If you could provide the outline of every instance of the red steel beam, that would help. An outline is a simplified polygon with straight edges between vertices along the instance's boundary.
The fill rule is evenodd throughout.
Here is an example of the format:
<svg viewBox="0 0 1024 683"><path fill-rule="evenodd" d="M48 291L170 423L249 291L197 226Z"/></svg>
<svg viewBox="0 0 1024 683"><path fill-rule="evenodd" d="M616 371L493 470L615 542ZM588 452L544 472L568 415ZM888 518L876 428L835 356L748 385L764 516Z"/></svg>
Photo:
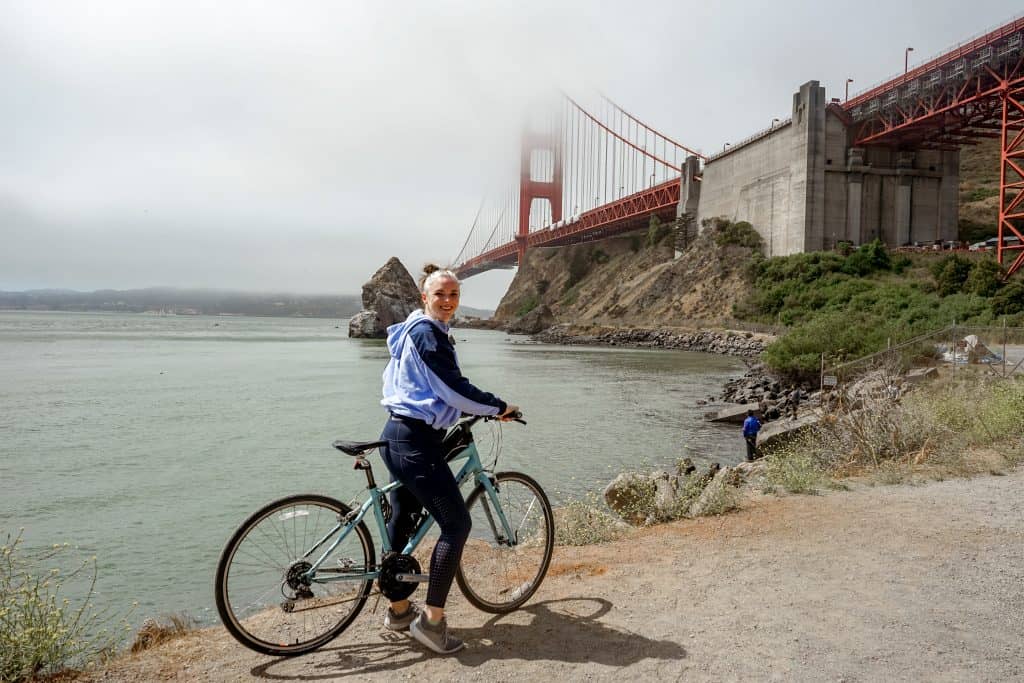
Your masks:
<svg viewBox="0 0 1024 683"><path fill-rule="evenodd" d="M848 110L863 104L884 93L899 87L959 59L964 58L982 48L996 43L1024 29L1024 17L1020 17L976 39L958 47L904 74L865 92L857 95L841 105Z"/></svg>
<svg viewBox="0 0 1024 683"><path fill-rule="evenodd" d="M997 260L1001 265L1012 259L1006 274L1007 279L1024 266L1024 190L1024 126L1021 122L1021 117L1024 113L1024 85L1011 88L1007 86L1001 94L1002 123L1000 152L1000 194L998 228ZM1005 245L1003 239L1014 236L1020 241L1015 245Z"/></svg>
<svg viewBox="0 0 1024 683"><path fill-rule="evenodd" d="M570 224L529 233L525 241L527 247L552 246L596 240L639 227L645 219L653 215L665 218L674 218L680 195L680 180L671 180L586 212ZM510 267L516 263L519 240L502 245L469 260L457 268L456 272L461 278L499 267Z"/></svg>

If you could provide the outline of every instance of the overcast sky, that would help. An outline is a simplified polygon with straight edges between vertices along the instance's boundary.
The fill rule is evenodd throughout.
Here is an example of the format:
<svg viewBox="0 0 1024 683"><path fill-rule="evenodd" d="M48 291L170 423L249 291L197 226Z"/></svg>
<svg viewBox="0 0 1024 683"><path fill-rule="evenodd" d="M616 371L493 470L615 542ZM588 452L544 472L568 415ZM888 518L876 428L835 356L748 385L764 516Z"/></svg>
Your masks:
<svg viewBox="0 0 1024 683"><path fill-rule="evenodd" d="M905 46L912 46L911 65L1020 13L1020 0L938 0L841 3L820 0L619 2L524 0L513 2L196 2L0 0L0 290L59 287L83 290L167 285L320 293L354 293L393 254L415 273L425 261L449 262L464 241L481 197L492 185L512 182L505 162L516 155L523 105L550 88L602 91L654 127L687 145L710 153L789 114L792 92L814 78L840 98L846 77L855 79L850 94L902 71ZM464 304L493 308L512 275L500 270L465 282Z"/></svg>

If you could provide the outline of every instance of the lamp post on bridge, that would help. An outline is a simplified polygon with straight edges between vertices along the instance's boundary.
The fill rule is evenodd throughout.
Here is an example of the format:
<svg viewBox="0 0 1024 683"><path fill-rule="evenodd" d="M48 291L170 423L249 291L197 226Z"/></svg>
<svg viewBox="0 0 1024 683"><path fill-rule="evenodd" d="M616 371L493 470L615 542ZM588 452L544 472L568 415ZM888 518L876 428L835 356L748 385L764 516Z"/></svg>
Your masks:
<svg viewBox="0 0 1024 683"><path fill-rule="evenodd" d="M849 84L855 81L851 78L847 78L846 80L845 89L845 94L844 103L848 101L849 93Z"/></svg>
<svg viewBox="0 0 1024 683"><path fill-rule="evenodd" d="M905 50L905 69L904 74L906 75L908 71L909 57L909 53L915 49L912 47L907 47Z"/></svg>

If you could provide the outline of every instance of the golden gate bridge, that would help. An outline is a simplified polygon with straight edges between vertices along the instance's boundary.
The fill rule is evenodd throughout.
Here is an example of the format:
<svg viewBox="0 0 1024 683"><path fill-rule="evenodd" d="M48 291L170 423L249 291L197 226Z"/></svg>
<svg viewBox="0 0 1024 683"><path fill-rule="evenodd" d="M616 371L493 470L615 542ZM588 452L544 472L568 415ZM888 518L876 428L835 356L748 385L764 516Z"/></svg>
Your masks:
<svg viewBox="0 0 1024 683"><path fill-rule="evenodd" d="M679 217L685 164L698 169L691 180L701 181L700 167L736 150L743 142L709 159L658 130L603 95L586 108L564 92L535 115L522 135L519 177L508 188L483 202L454 263L457 274L466 277L495 268L510 268L521 263L527 249L597 240L646 226L653 215L666 223ZM1024 266L1024 17L1020 17L968 41L844 102L834 99L829 107L845 124L848 147L953 150L989 138L999 139L1000 177L997 258L1010 275Z"/></svg>

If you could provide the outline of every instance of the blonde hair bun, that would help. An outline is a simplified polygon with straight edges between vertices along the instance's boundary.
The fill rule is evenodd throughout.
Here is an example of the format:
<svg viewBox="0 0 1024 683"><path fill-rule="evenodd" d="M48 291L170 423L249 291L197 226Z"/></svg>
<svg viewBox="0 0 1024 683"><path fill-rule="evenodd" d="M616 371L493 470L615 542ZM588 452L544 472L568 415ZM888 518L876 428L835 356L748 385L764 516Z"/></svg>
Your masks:
<svg viewBox="0 0 1024 683"><path fill-rule="evenodd" d="M459 284L459 280L453 271L447 268L442 268L433 263L429 263L423 266L423 274L419 281L420 291L425 292L431 283L439 279L444 278L450 279Z"/></svg>

